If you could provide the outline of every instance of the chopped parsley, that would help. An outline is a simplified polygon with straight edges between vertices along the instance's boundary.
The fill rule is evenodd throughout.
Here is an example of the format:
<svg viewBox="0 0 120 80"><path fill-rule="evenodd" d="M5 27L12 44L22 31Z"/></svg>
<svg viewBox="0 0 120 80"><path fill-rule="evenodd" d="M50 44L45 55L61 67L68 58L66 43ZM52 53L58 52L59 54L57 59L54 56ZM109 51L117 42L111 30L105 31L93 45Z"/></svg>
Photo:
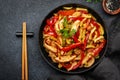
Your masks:
<svg viewBox="0 0 120 80"><path fill-rule="evenodd" d="M64 17L63 26L66 27L67 27L68 23L67 19L68 18Z"/></svg>
<svg viewBox="0 0 120 80"><path fill-rule="evenodd" d="M60 33L62 33L62 36L66 38L72 37L76 32L77 31L73 29L70 31L67 29L64 29L60 30Z"/></svg>

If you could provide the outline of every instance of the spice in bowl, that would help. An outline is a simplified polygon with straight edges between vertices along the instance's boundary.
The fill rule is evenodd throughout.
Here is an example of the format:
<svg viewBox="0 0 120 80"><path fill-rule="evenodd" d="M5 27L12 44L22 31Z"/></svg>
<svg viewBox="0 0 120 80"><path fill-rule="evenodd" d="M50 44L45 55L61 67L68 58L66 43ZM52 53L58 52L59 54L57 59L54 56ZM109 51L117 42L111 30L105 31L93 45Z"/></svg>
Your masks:
<svg viewBox="0 0 120 80"><path fill-rule="evenodd" d="M120 12L120 0L103 0L103 9L108 13L114 15L115 14L119 14Z"/></svg>

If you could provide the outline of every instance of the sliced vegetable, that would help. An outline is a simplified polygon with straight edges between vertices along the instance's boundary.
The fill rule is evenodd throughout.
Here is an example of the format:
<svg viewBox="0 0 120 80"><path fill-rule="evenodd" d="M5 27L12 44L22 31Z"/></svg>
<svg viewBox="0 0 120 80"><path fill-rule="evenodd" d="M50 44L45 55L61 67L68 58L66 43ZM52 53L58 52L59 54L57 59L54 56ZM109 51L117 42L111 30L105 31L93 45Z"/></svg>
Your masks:
<svg viewBox="0 0 120 80"><path fill-rule="evenodd" d="M76 21L77 20L81 21L85 18L81 17L73 17L72 16L68 17L68 20L71 20Z"/></svg>
<svg viewBox="0 0 120 80"><path fill-rule="evenodd" d="M72 29L69 34L70 38L71 37L76 33L76 30L74 29Z"/></svg>
<svg viewBox="0 0 120 80"><path fill-rule="evenodd" d="M80 22L79 20L78 20L74 22L71 27L71 32L72 30L77 31L78 30Z"/></svg>
<svg viewBox="0 0 120 80"><path fill-rule="evenodd" d="M92 26L95 26L98 30L99 26L95 20L91 19L91 23L94 25Z"/></svg>
<svg viewBox="0 0 120 80"><path fill-rule="evenodd" d="M74 8L72 7L63 7L63 8L68 10Z"/></svg>
<svg viewBox="0 0 120 80"><path fill-rule="evenodd" d="M105 38L102 36L100 36L94 39L95 44L96 42L101 40Z"/></svg>
<svg viewBox="0 0 120 80"><path fill-rule="evenodd" d="M62 36L66 38L70 37L69 36L69 30L67 29L64 29L60 30L60 33L62 33Z"/></svg>
<svg viewBox="0 0 120 80"><path fill-rule="evenodd" d="M90 24L91 19L87 19L86 22L86 24L84 28L86 29Z"/></svg>
<svg viewBox="0 0 120 80"><path fill-rule="evenodd" d="M80 34L79 31L80 33L79 28L73 37L72 37L75 43L78 43L79 42L78 38Z"/></svg>
<svg viewBox="0 0 120 80"><path fill-rule="evenodd" d="M99 46L98 48L97 46L97 48L93 50L93 56L95 56L95 57L99 55L100 52L103 48L106 42L105 39Z"/></svg>
<svg viewBox="0 0 120 80"><path fill-rule="evenodd" d="M78 12L74 12L72 15L72 17L79 17L81 14L81 12L77 11Z"/></svg>
<svg viewBox="0 0 120 80"><path fill-rule="evenodd" d="M88 10L84 8L76 8L76 10L84 14L88 14Z"/></svg>
<svg viewBox="0 0 120 80"><path fill-rule="evenodd" d="M91 31L89 37L90 40L92 40L93 36L92 36L96 29L96 27L94 27Z"/></svg>
<svg viewBox="0 0 120 80"><path fill-rule="evenodd" d="M67 19L68 18L64 17L63 26L66 27L67 27L68 23Z"/></svg>
<svg viewBox="0 0 120 80"><path fill-rule="evenodd" d="M76 11L73 9L71 10L61 10L57 13L63 16L73 15L72 14Z"/></svg>
<svg viewBox="0 0 120 80"><path fill-rule="evenodd" d="M73 39L75 43L79 42L77 36L75 35L74 34Z"/></svg>
<svg viewBox="0 0 120 80"><path fill-rule="evenodd" d="M70 31L67 29L63 29L59 31L61 32L59 33L62 33L62 36L66 38L72 37L75 33L77 31L73 29Z"/></svg>
<svg viewBox="0 0 120 80"><path fill-rule="evenodd" d="M81 43L79 42L77 43L75 43L68 46L62 48L61 50L65 51L66 52L70 50L81 46Z"/></svg>
<svg viewBox="0 0 120 80"><path fill-rule="evenodd" d="M95 59L96 58L92 57L85 63L84 67L88 68L88 67L92 66L95 61Z"/></svg>
<svg viewBox="0 0 120 80"><path fill-rule="evenodd" d="M55 16L49 19L47 19L47 24L51 26L53 26L56 22L58 20L58 16Z"/></svg>
<svg viewBox="0 0 120 80"><path fill-rule="evenodd" d="M62 66L67 69L71 67L71 64L69 63L61 63Z"/></svg>
<svg viewBox="0 0 120 80"><path fill-rule="evenodd" d="M82 65L82 60L83 62L84 56L85 56L83 52L81 54L81 58L75 66L73 66L72 70L74 70L78 68L78 67Z"/></svg>
<svg viewBox="0 0 120 80"><path fill-rule="evenodd" d="M57 51L58 50L54 47L49 45L44 42L44 47L49 50L56 53Z"/></svg>

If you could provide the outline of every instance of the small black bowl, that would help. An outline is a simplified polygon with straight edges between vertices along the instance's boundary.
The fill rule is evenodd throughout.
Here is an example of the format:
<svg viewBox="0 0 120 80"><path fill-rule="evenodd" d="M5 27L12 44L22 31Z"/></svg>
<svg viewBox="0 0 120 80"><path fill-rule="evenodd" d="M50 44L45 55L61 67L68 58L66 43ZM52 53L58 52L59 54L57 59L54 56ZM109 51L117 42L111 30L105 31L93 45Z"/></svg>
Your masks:
<svg viewBox="0 0 120 80"><path fill-rule="evenodd" d="M58 12L58 11L63 9L63 7L71 7L76 8L77 7L84 8L88 9L89 13L91 13L103 27L104 28L104 32L105 32L104 36L106 40L106 43L108 39L107 36L107 30L105 26L104 22L100 16L92 9L86 6L80 4L76 4L74 3L72 4L66 4L58 7L51 11L45 18L42 23L40 27L39 34L39 40L40 52L42 56L49 65L55 69L61 72L67 73L70 74L76 74L85 72L93 68L98 65L98 64L102 59L104 56L106 52L107 46L107 42L106 44L100 53L99 58L100 59L96 59L94 63L91 67L87 68L79 68L75 70L71 71L67 71L66 69L59 69L57 65L59 64L54 63L48 55L48 54L45 49L43 45L43 31L44 27L46 24L46 20L50 18L52 16L53 16L54 13Z"/></svg>

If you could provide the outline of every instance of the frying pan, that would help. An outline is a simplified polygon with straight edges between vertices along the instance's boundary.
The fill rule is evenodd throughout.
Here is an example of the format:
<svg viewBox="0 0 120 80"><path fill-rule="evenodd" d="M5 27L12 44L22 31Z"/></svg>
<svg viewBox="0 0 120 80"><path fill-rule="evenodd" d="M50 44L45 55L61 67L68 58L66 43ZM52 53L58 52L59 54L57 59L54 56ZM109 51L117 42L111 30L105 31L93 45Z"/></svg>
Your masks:
<svg viewBox="0 0 120 80"><path fill-rule="evenodd" d="M108 41L107 34L107 30L105 26L104 22L100 16L97 14L99 13L97 13L92 9L86 6L80 4L76 4L75 3L71 4L65 4L58 7L51 11L44 19L40 27L39 34L39 40L40 52L45 61L52 67L57 70L61 72L67 73L70 74L76 74L85 72L93 68L98 65L104 56L106 52L107 46L107 39ZM48 55L48 54L45 49L43 45L43 31L44 27L46 24L46 20L50 18L52 16L53 16L54 13L58 12L58 11L63 9L63 7L71 7L76 8L77 7L84 8L88 9L88 12L92 14L103 27L104 31L104 36L106 40L106 43L104 47L100 53L99 55L99 59L96 59L94 63L91 67L87 68L79 68L75 70L71 71L67 71L66 69L59 69L56 63L54 63Z"/></svg>

